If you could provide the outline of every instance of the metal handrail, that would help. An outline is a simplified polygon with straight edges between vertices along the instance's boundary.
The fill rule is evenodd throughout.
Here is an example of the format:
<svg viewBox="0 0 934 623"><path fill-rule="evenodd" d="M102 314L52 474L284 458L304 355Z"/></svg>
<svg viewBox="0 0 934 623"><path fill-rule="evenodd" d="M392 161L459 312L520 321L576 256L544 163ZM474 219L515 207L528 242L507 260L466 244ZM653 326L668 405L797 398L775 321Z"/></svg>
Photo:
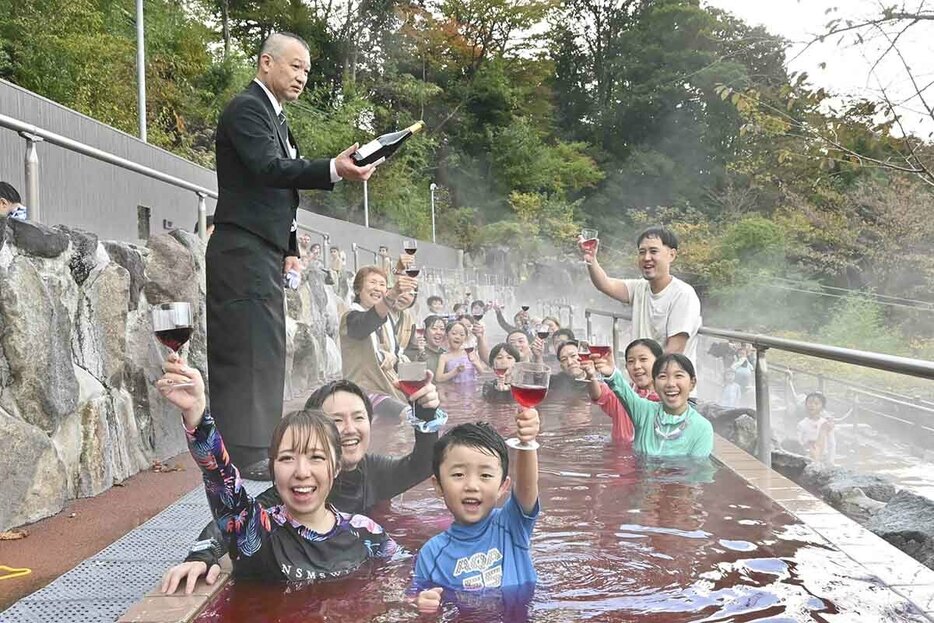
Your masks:
<svg viewBox="0 0 934 623"><path fill-rule="evenodd" d="M303 230L321 237L322 241L321 261L324 268L327 271L330 267L329 253L330 249L330 234L304 225L300 223L297 223L297 228Z"/></svg>
<svg viewBox="0 0 934 623"><path fill-rule="evenodd" d="M195 193L198 198L198 211L199 233L203 241L207 241L206 212L205 197L218 198L217 191L212 190L126 159L66 137L4 115L0 114L0 126L17 132L28 142L25 161L26 185L26 204L30 210L30 219L41 223L41 214L38 191L39 187L39 164L36 146L38 142L46 142L69 150L146 176Z"/></svg>
<svg viewBox="0 0 934 623"><path fill-rule="evenodd" d="M355 242L352 245L352 252L354 263L354 274L359 270L359 261L358 252L361 250L372 254L374 264L378 263L378 252L368 248L362 246Z"/></svg>
<svg viewBox="0 0 934 623"><path fill-rule="evenodd" d="M771 466L771 419L768 386L768 368L766 353L767 349L773 349L870 368L882 370L934 381L934 362L853 349L810 343L764 335L707 327L700 327L698 334L744 342L755 346L757 354L755 376L756 405L758 433L757 456L761 462ZM613 343L614 353L619 352L619 334L617 323L620 319L631 320L631 313L622 313L586 308L585 313L588 340L592 333L592 316L610 317L613 321Z"/></svg>

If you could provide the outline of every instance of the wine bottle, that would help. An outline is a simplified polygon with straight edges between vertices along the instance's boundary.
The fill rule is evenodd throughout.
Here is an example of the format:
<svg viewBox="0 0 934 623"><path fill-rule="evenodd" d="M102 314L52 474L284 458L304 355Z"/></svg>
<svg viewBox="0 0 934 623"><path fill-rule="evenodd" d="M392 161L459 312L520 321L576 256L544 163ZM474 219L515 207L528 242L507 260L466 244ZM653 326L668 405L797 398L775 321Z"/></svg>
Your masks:
<svg viewBox="0 0 934 623"><path fill-rule="evenodd" d="M424 121L419 121L400 131L385 134L380 136L361 147L351 156L357 166L364 166L390 156L410 137L424 127Z"/></svg>

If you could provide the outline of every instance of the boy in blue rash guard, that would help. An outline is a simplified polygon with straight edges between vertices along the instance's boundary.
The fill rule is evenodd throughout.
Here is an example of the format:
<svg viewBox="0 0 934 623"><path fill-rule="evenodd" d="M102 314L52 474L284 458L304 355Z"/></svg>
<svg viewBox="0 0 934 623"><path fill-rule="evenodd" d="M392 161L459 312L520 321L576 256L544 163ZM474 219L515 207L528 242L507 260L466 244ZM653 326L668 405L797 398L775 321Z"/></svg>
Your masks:
<svg viewBox="0 0 934 623"><path fill-rule="evenodd" d="M421 613L432 613L440 609L442 589L471 590L513 587L536 582L537 578L530 556L530 541L533 528L540 510L538 498L538 459L536 450L519 450L516 460L516 480L510 496L502 508L495 508L497 500L510 491L509 462L507 447L501 436L486 423L459 424L435 443L433 461L433 482L455 520L449 529L431 539L421 548L416 561L414 584L418 592L416 603ZM538 411L527 409L516 414L517 436L523 442L535 440L540 426Z"/></svg>

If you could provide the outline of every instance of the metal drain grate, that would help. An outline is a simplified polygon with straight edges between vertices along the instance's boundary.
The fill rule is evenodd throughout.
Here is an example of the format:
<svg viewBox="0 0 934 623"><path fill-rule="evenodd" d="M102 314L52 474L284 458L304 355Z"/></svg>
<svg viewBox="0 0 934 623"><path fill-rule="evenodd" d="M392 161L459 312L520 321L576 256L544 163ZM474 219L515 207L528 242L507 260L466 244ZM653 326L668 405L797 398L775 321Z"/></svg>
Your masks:
<svg viewBox="0 0 934 623"><path fill-rule="evenodd" d="M0 614L0 623L73 623L93 621L112 622L118 619L127 609L129 605L123 601L119 601L103 599L83 599L81 600L60 600L50 601L28 600L27 607L18 607L22 601Z"/></svg>
<svg viewBox="0 0 934 623"><path fill-rule="evenodd" d="M151 519L38 591L14 604L0 614L0 623L109 623L115 620L147 592L154 587L166 568L182 560L211 516L204 489L199 486ZM245 481L245 487L251 495L257 495L270 486L267 482Z"/></svg>

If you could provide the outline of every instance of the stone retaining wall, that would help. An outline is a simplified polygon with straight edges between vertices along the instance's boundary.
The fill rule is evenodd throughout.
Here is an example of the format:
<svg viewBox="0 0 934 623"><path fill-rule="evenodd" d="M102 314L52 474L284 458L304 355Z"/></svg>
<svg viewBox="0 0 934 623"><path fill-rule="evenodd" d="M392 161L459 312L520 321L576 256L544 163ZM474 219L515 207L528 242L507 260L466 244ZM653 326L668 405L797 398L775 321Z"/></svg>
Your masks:
<svg viewBox="0 0 934 623"><path fill-rule="evenodd" d="M34 521L59 511L68 499L95 495L158 461L186 450L177 412L167 406L151 383L161 372L160 363L166 352L153 338L149 305L170 301L192 302L196 327L186 355L190 364L205 372L204 247L198 238L181 230L152 237L146 247L120 242L100 241L94 234L61 226L52 227L0 217L0 500L0 530ZM320 272L309 270L298 290L287 293L288 390L295 395L318 385L324 377L340 374L340 359L336 343L338 303L332 288L325 286Z"/></svg>

